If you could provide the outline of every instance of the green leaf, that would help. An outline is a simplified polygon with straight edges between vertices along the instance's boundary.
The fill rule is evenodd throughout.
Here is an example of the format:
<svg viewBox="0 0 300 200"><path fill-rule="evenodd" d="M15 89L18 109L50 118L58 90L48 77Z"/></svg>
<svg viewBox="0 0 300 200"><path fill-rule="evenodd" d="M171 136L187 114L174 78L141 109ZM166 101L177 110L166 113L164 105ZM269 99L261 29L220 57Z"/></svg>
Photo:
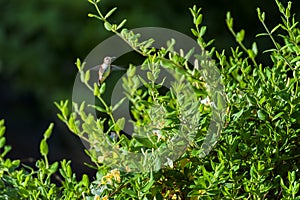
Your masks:
<svg viewBox="0 0 300 200"><path fill-rule="evenodd" d="M203 17L201 13L197 18L195 22L196 27L197 26L202 23L202 19Z"/></svg>
<svg viewBox="0 0 300 200"><path fill-rule="evenodd" d="M258 54L258 50L256 42L253 42L252 46L252 50L255 56Z"/></svg>
<svg viewBox="0 0 300 200"><path fill-rule="evenodd" d="M96 96L100 95L99 89L97 83L94 83L94 91L93 89L94 96Z"/></svg>
<svg viewBox="0 0 300 200"><path fill-rule="evenodd" d="M5 133L6 127L5 128L4 126L0 128L0 138L3 137L4 133Z"/></svg>
<svg viewBox="0 0 300 200"><path fill-rule="evenodd" d="M46 139L50 137L54 126L54 123L50 123L49 127L47 129L44 133L44 138Z"/></svg>
<svg viewBox="0 0 300 200"><path fill-rule="evenodd" d="M20 163L21 163L20 160L13 160L11 164L12 164L12 166L16 168L19 167Z"/></svg>
<svg viewBox="0 0 300 200"><path fill-rule="evenodd" d="M290 183L291 183L295 182L296 176L295 171L290 172L289 170L288 175L288 179Z"/></svg>
<svg viewBox="0 0 300 200"><path fill-rule="evenodd" d="M89 3L94 4L94 1L92 0L88 0Z"/></svg>
<svg viewBox="0 0 300 200"><path fill-rule="evenodd" d="M104 26L106 30L111 31L112 30L112 26L109 22L105 21Z"/></svg>
<svg viewBox="0 0 300 200"><path fill-rule="evenodd" d="M104 18L106 19L113 14L113 12L118 8L116 7L115 7L109 11L105 16Z"/></svg>
<svg viewBox="0 0 300 200"><path fill-rule="evenodd" d="M11 146L4 146L4 150L1 155L0 157L3 157L11 150Z"/></svg>
<svg viewBox="0 0 300 200"><path fill-rule="evenodd" d="M228 12L226 14L226 22L229 29L232 29L233 27L233 17L232 19L231 14L232 13Z"/></svg>
<svg viewBox="0 0 300 200"><path fill-rule="evenodd" d="M260 8L257 8L258 17L261 22L264 22L265 18L265 13L263 12L262 14Z"/></svg>
<svg viewBox="0 0 300 200"><path fill-rule="evenodd" d="M147 76L148 80L153 81L155 81L155 79L152 73L151 72L147 72Z"/></svg>
<svg viewBox="0 0 300 200"><path fill-rule="evenodd" d="M46 139L42 139L42 140L40 144L40 152L42 155L43 156L47 156L48 152L48 145L46 141Z"/></svg>
<svg viewBox="0 0 300 200"><path fill-rule="evenodd" d="M272 34L273 33L282 25L280 24L279 24L273 28L270 33Z"/></svg>
<svg viewBox="0 0 300 200"><path fill-rule="evenodd" d="M195 17L195 13L194 9L190 8L189 9L191 13L193 17L194 15ZM195 5L194 4L194 6L195 6Z"/></svg>
<svg viewBox="0 0 300 200"><path fill-rule="evenodd" d="M234 120L236 120L240 117L242 117L240 116L244 113L244 109L241 109L241 110L233 115L234 116Z"/></svg>
<svg viewBox="0 0 300 200"><path fill-rule="evenodd" d="M82 112L83 112L85 108L85 101L84 101L80 104L79 111Z"/></svg>
<svg viewBox="0 0 300 200"><path fill-rule="evenodd" d="M108 124L110 127L113 126L113 121L110 119L109 118Z"/></svg>
<svg viewBox="0 0 300 200"><path fill-rule="evenodd" d="M137 193L131 190L126 189L122 189L122 193L123 191L126 195L127 194L136 199L138 198Z"/></svg>
<svg viewBox="0 0 300 200"><path fill-rule="evenodd" d="M85 83L84 82L85 78L85 75L83 71L80 71L80 78L81 82Z"/></svg>
<svg viewBox="0 0 300 200"><path fill-rule="evenodd" d="M149 139L145 137L136 136L134 137L136 141L137 141L145 147L149 148L153 148L153 144Z"/></svg>
<svg viewBox="0 0 300 200"><path fill-rule="evenodd" d="M249 94L246 94L246 98L250 105L255 105L256 103L256 99Z"/></svg>
<svg viewBox="0 0 300 200"><path fill-rule="evenodd" d="M89 182L89 177L85 174L82 175L82 180L81 181L84 186L88 188L90 183Z"/></svg>
<svg viewBox="0 0 300 200"><path fill-rule="evenodd" d="M85 74L84 81L87 82L89 81L90 77L90 70L87 70Z"/></svg>
<svg viewBox="0 0 300 200"><path fill-rule="evenodd" d="M191 32L192 32L194 36L198 36L198 33L195 29L191 28Z"/></svg>
<svg viewBox="0 0 300 200"><path fill-rule="evenodd" d="M94 108L99 111L103 113L106 113L107 112L106 109L102 108L103 107L93 105L89 105L89 106Z"/></svg>
<svg viewBox="0 0 300 200"><path fill-rule="evenodd" d="M257 114L259 119L264 120L266 120L267 114L262 110L258 110Z"/></svg>
<svg viewBox="0 0 300 200"><path fill-rule="evenodd" d="M50 167L49 171L50 171L51 174L55 173L57 171L59 163L58 162L54 162Z"/></svg>
<svg viewBox="0 0 300 200"><path fill-rule="evenodd" d="M152 180L150 181L142 188L142 192L146 193L147 192L148 192L155 182L156 181Z"/></svg>
<svg viewBox="0 0 300 200"><path fill-rule="evenodd" d="M175 66L171 61L163 59L163 60L160 61L160 65L161 65L165 67L170 69L174 69L175 67Z"/></svg>
<svg viewBox="0 0 300 200"><path fill-rule="evenodd" d="M199 36L202 37L205 33L207 29L207 27L206 26L202 26L199 33Z"/></svg>
<svg viewBox="0 0 300 200"><path fill-rule="evenodd" d="M105 92L106 88L106 84L107 83L103 82L100 87L100 91L99 89L100 94L103 94Z"/></svg>
<svg viewBox="0 0 300 200"><path fill-rule="evenodd" d="M250 58L255 58L256 55L255 54L253 51L254 50L248 49L247 52Z"/></svg>
<svg viewBox="0 0 300 200"><path fill-rule="evenodd" d="M288 5L285 12L285 16L288 18L291 16L290 13L291 6L292 2L288 2Z"/></svg>
<svg viewBox="0 0 300 200"><path fill-rule="evenodd" d="M272 121L276 120L278 118L285 113L283 112L281 112L277 114L273 117Z"/></svg>
<svg viewBox="0 0 300 200"><path fill-rule="evenodd" d="M118 131L123 130L125 125L125 118L123 117L117 120L115 130Z"/></svg>
<svg viewBox="0 0 300 200"><path fill-rule="evenodd" d="M255 36L257 37L266 36L270 36L266 33L260 33Z"/></svg>
<svg viewBox="0 0 300 200"><path fill-rule="evenodd" d="M117 30L123 27L127 20L125 19L117 26L116 30Z"/></svg>
<svg viewBox="0 0 300 200"><path fill-rule="evenodd" d="M66 167L67 176L70 177L72 177L72 169L69 163L68 164Z"/></svg>
<svg viewBox="0 0 300 200"><path fill-rule="evenodd" d="M285 8L284 7L279 0L276 0L276 3L279 9L279 10L283 15L285 12Z"/></svg>
<svg viewBox="0 0 300 200"><path fill-rule="evenodd" d="M114 105L113 109L112 107L112 112L113 112L125 101L126 97L124 97L115 105Z"/></svg>
<svg viewBox="0 0 300 200"><path fill-rule="evenodd" d="M81 62L79 58L77 58L76 63L75 63L79 71L81 70Z"/></svg>
<svg viewBox="0 0 300 200"><path fill-rule="evenodd" d="M193 54L195 49L194 50L194 46L193 48L188 51L188 53L183 57L187 60L189 60L192 55Z"/></svg>
<svg viewBox="0 0 300 200"><path fill-rule="evenodd" d="M3 148L5 144L6 140L5 136L4 138L3 136L1 139L0 137L0 148Z"/></svg>
<svg viewBox="0 0 300 200"><path fill-rule="evenodd" d="M285 190L289 190L288 189L284 184L284 182L282 178L280 176L280 183L281 187Z"/></svg>
<svg viewBox="0 0 300 200"><path fill-rule="evenodd" d="M300 60L300 56L296 57L295 58L291 60L291 64L292 63L296 62Z"/></svg>
<svg viewBox="0 0 300 200"><path fill-rule="evenodd" d="M136 71L136 67L132 66L130 66L126 73L129 79L130 78L131 78L135 75Z"/></svg>
<svg viewBox="0 0 300 200"><path fill-rule="evenodd" d="M88 13L88 17L94 18L101 19L100 17L94 14L90 13Z"/></svg>
<svg viewBox="0 0 300 200"><path fill-rule="evenodd" d="M236 38L237 42L242 42L244 40L245 32L243 29L241 31L237 33Z"/></svg>

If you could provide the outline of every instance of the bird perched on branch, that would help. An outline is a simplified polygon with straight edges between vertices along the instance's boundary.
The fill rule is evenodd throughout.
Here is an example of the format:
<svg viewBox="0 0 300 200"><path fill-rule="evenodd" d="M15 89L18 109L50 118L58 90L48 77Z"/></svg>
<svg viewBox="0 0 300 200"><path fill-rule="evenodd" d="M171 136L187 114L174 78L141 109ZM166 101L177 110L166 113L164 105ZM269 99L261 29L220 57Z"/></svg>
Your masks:
<svg viewBox="0 0 300 200"><path fill-rule="evenodd" d="M103 63L99 65L99 69L98 73L99 77L98 80L99 84L103 83L105 79L109 76L111 72L114 68L120 70L125 70L127 69L123 68L113 65L111 65L112 62L115 57L110 57L108 56L104 58Z"/></svg>

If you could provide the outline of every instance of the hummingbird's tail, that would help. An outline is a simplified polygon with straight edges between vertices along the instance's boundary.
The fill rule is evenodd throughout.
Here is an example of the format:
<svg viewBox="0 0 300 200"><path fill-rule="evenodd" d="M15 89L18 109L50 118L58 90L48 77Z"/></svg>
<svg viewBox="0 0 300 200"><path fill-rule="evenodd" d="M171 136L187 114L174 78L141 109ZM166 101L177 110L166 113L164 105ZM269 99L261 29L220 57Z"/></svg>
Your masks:
<svg viewBox="0 0 300 200"><path fill-rule="evenodd" d="M127 70L127 68L122 67L115 65L111 65L112 70Z"/></svg>

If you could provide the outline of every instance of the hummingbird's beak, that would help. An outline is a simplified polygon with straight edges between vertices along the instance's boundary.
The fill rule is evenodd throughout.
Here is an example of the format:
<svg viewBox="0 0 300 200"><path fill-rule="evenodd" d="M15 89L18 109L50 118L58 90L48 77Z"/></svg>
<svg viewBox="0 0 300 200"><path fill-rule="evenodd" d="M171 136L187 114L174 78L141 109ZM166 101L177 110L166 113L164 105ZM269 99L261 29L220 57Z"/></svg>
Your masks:
<svg viewBox="0 0 300 200"><path fill-rule="evenodd" d="M117 57L110 57L110 63L112 63L116 58Z"/></svg>

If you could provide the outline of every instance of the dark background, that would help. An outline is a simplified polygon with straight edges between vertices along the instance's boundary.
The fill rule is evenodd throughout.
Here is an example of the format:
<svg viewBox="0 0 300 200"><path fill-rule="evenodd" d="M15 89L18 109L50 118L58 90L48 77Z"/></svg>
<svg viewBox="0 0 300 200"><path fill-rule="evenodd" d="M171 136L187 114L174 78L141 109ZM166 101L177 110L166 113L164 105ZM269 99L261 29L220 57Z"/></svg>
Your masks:
<svg viewBox="0 0 300 200"><path fill-rule="evenodd" d="M69 131L66 126L56 118L57 109L52 102L67 99L71 100L72 88L77 69L74 63L78 57L83 60L94 47L111 35L104 29L103 25L96 20L87 17L87 13L94 12L93 6L84 0L63 1L59 0L17 0L5 1L1 0L0 6L0 117L5 119L7 128L6 135L8 144L13 147L8 157L20 159L27 164L33 164L35 160L39 158L39 143L45 130L51 121L56 123L52 136L49 141L50 149L49 157L51 161L60 160L64 158L72 160L73 166L77 173L92 173L90 169L81 163L90 161L84 153L81 141ZM133 0L129 1L119 0L102 0L99 7L105 13L116 5L118 9L111 18L112 22L119 23L124 17L128 20L126 27L131 28L150 26L170 28L189 35L192 27L192 18L188 9L195 4L202 9L204 16L203 24L209 27L205 36L207 40L214 39L217 50L227 49L227 53L230 46L235 46L235 40L228 31L225 21L226 12L231 11L234 21L234 27L237 32L242 28L246 30L246 39L245 44L249 47L253 41L257 42L260 52L273 46L268 38L256 38L255 34L265 32L257 17L256 8L259 7L266 12L266 22L271 29L280 21L279 12L274 0L241 0L237 1L216 0L212 1L206 0L165 0L159 1ZM299 14L300 2L293 1L293 12ZM269 65L269 58L263 55L258 59L266 65ZM285 6L287 1L282 1Z"/></svg>

